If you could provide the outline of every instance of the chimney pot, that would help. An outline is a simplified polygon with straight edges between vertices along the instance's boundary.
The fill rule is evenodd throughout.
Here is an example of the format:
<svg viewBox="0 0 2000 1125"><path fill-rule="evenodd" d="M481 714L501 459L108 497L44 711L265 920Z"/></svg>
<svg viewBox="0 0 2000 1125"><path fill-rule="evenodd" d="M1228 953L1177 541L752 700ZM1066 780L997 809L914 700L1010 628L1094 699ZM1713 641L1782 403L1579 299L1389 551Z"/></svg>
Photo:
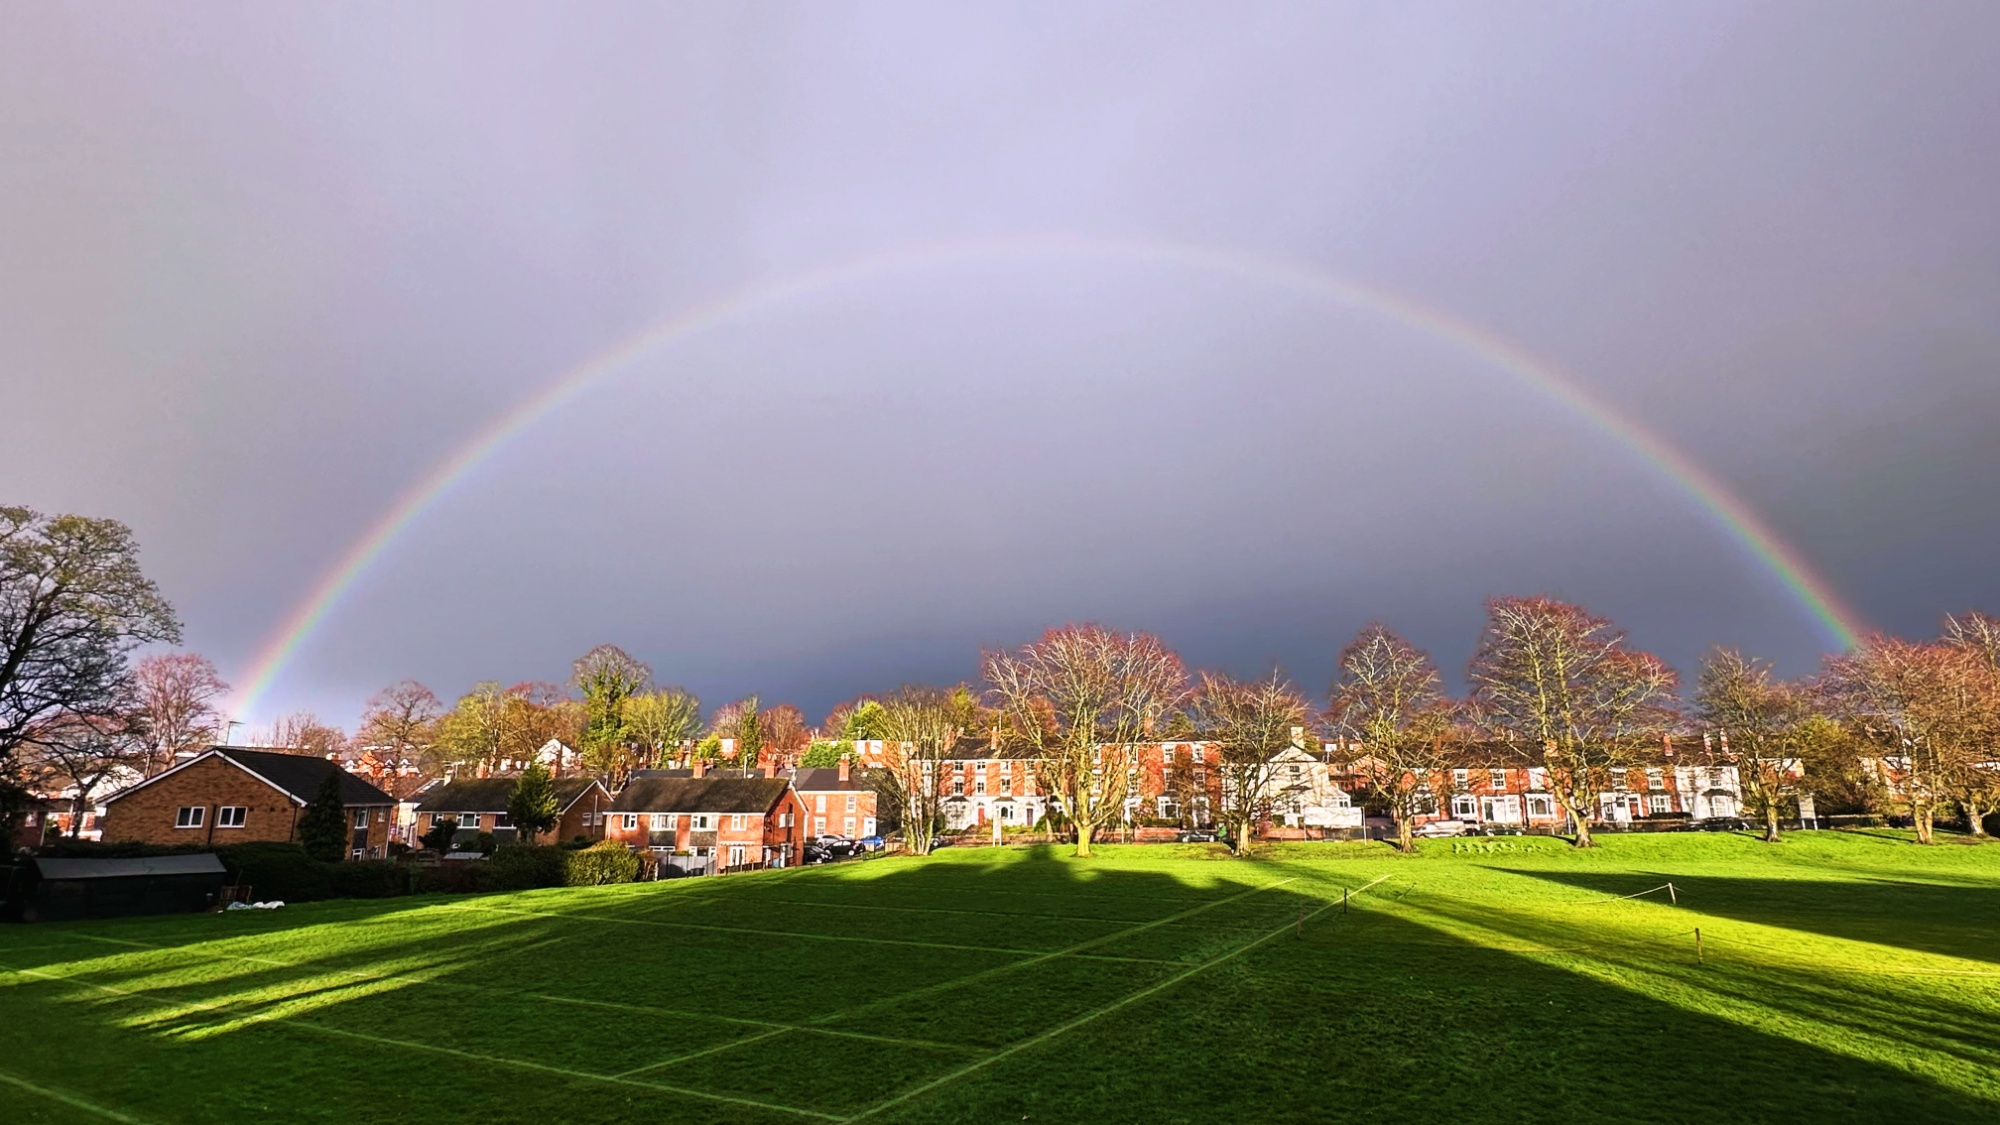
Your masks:
<svg viewBox="0 0 2000 1125"><path fill-rule="evenodd" d="M706 759L698 758L694 762L692 768L692 775L697 778L705 776L707 764Z"/></svg>
<svg viewBox="0 0 2000 1125"><path fill-rule="evenodd" d="M850 761L848 755L843 755L838 759L837 772L838 780L843 783L849 781L850 777Z"/></svg>

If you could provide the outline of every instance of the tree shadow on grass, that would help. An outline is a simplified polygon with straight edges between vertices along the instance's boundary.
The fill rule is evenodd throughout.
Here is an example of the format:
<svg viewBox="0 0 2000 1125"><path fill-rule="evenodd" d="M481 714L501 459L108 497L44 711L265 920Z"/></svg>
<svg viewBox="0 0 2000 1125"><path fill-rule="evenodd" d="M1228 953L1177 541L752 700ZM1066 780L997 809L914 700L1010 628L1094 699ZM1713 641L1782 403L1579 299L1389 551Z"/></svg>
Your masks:
<svg viewBox="0 0 2000 1125"><path fill-rule="evenodd" d="M1589 890L1608 896L1634 894L1671 881L1681 904L1704 913L1740 921L1966 959L2000 963L2000 885L1956 885L1888 879L1877 875L1858 875L1850 879L1761 879L1666 871L1610 872L1495 868L1516 875Z"/></svg>
<svg viewBox="0 0 2000 1125"><path fill-rule="evenodd" d="M650 1116L764 1123L802 1118L747 1102L769 1102L843 1116L883 1106L875 1120L1322 1121L1334 1118L1532 1120L1569 1105L1621 1120L1865 1120L1990 1115L1978 1096L1886 1063L1835 1052L1445 934L1389 900L1326 911L1334 885L1325 873L1261 863L1168 863L1138 852L1079 863L1053 848L967 853L651 885L306 907L259 919L181 918L46 930L173 946L163 952L95 944L52 972L158 997L164 1004L96 995L77 983L0 976L0 1047L22 1074L144 1116L252 1120L284 1115L342 1120ZM1974 1014L1920 995L1914 1009L1875 999L1854 1012L1925 1058L1996 1061ZM1757 977L1722 974L1698 983L1720 999L1824 1025L1855 1000L1840 982L1800 977L1761 991ZM609 1076L643 1066L643 1077L712 1097L612 1083ZM491 1058L533 1061L551 1070L509 1070Z"/></svg>

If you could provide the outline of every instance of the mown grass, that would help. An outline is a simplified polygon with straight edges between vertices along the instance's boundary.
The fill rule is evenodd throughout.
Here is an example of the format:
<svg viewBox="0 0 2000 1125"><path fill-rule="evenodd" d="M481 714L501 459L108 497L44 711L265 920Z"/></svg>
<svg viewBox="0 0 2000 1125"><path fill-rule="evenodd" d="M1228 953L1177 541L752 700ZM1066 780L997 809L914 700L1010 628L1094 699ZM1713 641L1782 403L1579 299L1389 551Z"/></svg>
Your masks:
<svg viewBox="0 0 2000 1125"><path fill-rule="evenodd" d="M2000 1120L2000 845L1918 848L1894 833L1820 833L1771 846L1740 836L1614 836L1586 853L1540 838L1428 842L1412 857L1371 845L1285 845L1239 860L1203 846L1112 848L1085 862L1056 849L980 850L706 880L472 897L324 903L255 912L0 929L0 1121L596 1121L615 1118L747 1122L1520 1120L1745 1121Z"/></svg>

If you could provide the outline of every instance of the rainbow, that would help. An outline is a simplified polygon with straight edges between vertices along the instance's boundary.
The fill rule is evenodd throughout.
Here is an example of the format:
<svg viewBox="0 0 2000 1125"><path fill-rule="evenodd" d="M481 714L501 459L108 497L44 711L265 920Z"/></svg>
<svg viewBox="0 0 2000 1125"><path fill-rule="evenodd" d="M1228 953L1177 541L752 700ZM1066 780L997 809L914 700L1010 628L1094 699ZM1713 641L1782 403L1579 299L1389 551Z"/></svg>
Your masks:
<svg viewBox="0 0 2000 1125"><path fill-rule="evenodd" d="M1632 452L1695 503L1781 585L1832 644L1851 649L1866 626L1791 545L1723 482L1634 418L1628 417L1556 367L1512 342L1400 295L1344 278L1315 265L1202 245L1048 234L930 243L866 257L744 288L683 310L551 380L460 446L408 489L349 548L273 632L255 656L234 713L249 715L355 584L411 526L510 441L613 374L654 350L807 295L909 270L972 261L1053 258L1098 258L1241 277L1280 286L1355 310L1370 312L1440 340L1530 384Z"/></svg>

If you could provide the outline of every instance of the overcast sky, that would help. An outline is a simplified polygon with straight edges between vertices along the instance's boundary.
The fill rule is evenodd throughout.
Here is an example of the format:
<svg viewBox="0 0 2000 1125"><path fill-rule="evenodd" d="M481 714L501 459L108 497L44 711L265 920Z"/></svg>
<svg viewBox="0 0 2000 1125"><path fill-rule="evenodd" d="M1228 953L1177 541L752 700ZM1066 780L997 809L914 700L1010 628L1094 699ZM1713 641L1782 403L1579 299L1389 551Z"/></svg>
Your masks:
<svg viewBox="0 0 2000 1125"><path fill-rule="evenodd" d="M1089 238L1192 245L1313 266L1402 295L1551 361L1726 481L1876 627L1923 634L1947 611L2000 602L2000 6L1920 3L1021 4L520 5L9 4L0 38L0 501L126 520L197 649L239 683L278 623L411 484L550 380L702 301L875 255L971 240ZM1075 618L1159 632L1195 663L1253 674L1276 662L1322 693L1337 649L1370 617L1389 621L1460 669L1489 593L1556 593L1606 612L1686 671L1710 643L1736 643L1803 673L1828 643L1796 601L1682 492L1532 384L1412 326L1262 278L1148 256L1050 251L914 254L908 264L793 292L639 356L502 447L394 542L311 637L250 721L301 707L350 724L370 691L411 676L451 699L477 680L559 679L590 644L615 641L713 704L753 690L808 710L903 681L974 677L978 652Z"/></svg>

